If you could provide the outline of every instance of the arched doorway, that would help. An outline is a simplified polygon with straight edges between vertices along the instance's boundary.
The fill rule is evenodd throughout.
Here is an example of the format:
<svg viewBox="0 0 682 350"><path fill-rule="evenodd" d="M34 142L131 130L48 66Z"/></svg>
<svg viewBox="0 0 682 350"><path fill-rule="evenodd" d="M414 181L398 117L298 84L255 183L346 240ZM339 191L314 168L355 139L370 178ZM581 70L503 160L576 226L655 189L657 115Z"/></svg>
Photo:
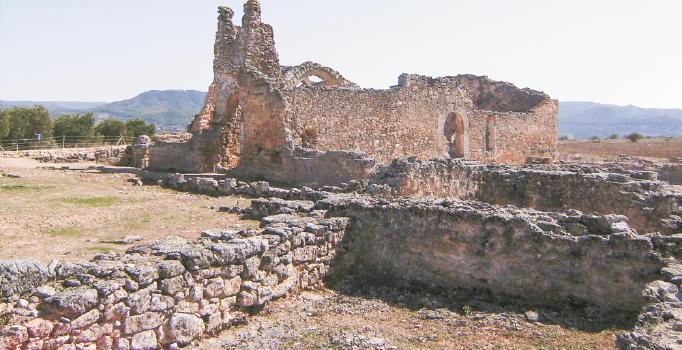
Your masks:
<svg viewBox="0 0 682 350"><path fill-rule="evenodd" d="M448 147L448 153L451 158L466 158L468 154L468 123L457 113L452 112L447 117L444 126L444 134Z"/></svg>

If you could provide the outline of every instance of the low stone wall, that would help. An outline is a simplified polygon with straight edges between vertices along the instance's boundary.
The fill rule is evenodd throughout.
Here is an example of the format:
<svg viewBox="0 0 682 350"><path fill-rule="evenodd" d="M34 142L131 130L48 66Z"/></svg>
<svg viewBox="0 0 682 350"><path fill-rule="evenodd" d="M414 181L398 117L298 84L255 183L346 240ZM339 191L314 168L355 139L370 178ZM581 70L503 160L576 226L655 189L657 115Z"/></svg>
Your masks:
<svg viewBox="0 0 682 350"><path fill-rule="evenodd" d="M387 276L394 279L413 281L426 286L480 288L499 294L516 296L542 303L562 303L570 300L598 305L604 308L637 311L645 304L641 294L648 283L654 280L665 263L656 255L650 238L636 235L629 229L624 216L591 216L576 212L558 214L518 209L514 207L499 207L476 202L412 199L390 201L362 198L329 198L317 204L328 211L328 215L351 218L339 256L335 263L335 271L352 270L362 274ZM589 228L582 232L574 230L576 226Z"/></svg>
<svg viewBox="0 0 682 350"><path fill-rule="evenodd" d="M93 161L115 165L120 158L124 156L126 146L104 146L100 147L78 148L67 148L39 150L21 151L12 151L0 152L0 158L11 158L26 157L36 159L45 162L53 162L57 163L64 162ZM111 161L109 158L118 158Z"/></svg>
<svg viewBox="0 0 682 350"><path fill-rule="evenodd" d="M321 219L313 213L308 216L279 215L263 218L263 228L240 231L208 230L198 242L188 242L179 238L170 238L154 244L134 247L124 254L101 255L87 263L54 263L47 267L36 261L6 262L0 265L0 280L3 284L0 314L8 325L0 331L0 349L134 349L177 348L207 334L214 334L231 325L245 322L248 312L276 298L319 286L335 253L334 247L342 239L346 218ZM51 283L40 285L51 278Z"/></svg>
<svg viewBox="0 0 682 350"><path fill-rule="evenodd" d="M659 181L655 172L605 168L594 165L538 165L519 167L492 165L487 166L473 165L457 160L435 160L422 162L414 159L394 160L391 165L379 168L370 181L374 183L388 186L387 192L394 195L445 197L476 200L492 204L511 205L549 211L564 211L570 209L603 214L619 214L628 216L630 226L641 232L660 232L671 234L682 231L682 196L665 190L666 183Z"/></svg>

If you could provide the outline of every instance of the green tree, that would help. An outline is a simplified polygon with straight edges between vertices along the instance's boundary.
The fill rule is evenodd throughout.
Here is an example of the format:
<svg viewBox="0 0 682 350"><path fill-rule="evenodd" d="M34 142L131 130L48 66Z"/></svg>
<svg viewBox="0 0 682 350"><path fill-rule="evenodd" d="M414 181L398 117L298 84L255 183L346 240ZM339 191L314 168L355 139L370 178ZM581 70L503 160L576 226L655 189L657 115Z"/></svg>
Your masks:
<svg viewBox="0 0 682 350"><path fill-rule="evenodd" d="M617 134L613 134L608 138L613 139L618 139L619 137L619 135Z"/></svg>
<svg viewBox="0 0 682 350"><path fill-rule="evenodd" d="M633 133L626 136L624 137L627 139L631 142L637 142L644 137L641 134L637 133Z"/></svg>
<svg viewBox="0 0 682 350"><path fill-rule="evenodd" d="M136 137L140 135L145 135L152 136L155 132L155 128L154 124L147 124L142 120L138 118L132 118L127 121L125 125L126 127L126 135Z"/></svg>
<svg viewBox="0 0 682 350"><path fill-rule="evenodd" d="M3 108L0 108L0 140L4 138L9 135L10 127L10 123L8 110Z"/></svg>
<svg viewBox="0 0 682 350"><path fill-rule="evenodd" d="M6 139L14 140L19 139L35 139L35 134L40 134L43 139L47 138L52 136L53 122L49 115L49 111L39 104L32 107L16 106L5 111L9 117L9 121L10 129Z"/></svg>
<svg viewBox="0 0 682 350"><path fill-rule="evenodd" d="M112 118L107 118L99 122L95 128L96 133L105 137L114 137L121 136L126 134L126 127L124 123L119 120Z"/></svg>
<svg viewBox="0 0 682 350"><path fill-rule="evenodd" d="M94 135L94 117L92 113L88 113L83 115L79 114L67 114L61 115L54 120L54 130L53 134L56 136L65 136L70 137L72 136L89 137Z"/></svg>

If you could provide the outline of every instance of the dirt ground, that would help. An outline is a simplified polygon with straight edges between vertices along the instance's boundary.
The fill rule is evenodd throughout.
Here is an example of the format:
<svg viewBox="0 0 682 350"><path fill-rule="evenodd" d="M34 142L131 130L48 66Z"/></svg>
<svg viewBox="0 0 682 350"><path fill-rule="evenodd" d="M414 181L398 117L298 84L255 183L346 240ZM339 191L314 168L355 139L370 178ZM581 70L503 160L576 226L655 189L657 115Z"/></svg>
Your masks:
<svg viewBox="0 0 682 350"><path fill-rule="evenodd" d="M541 322L529 322L527 315L536 312L522 307L499 307L469 295L466 302L443 299L420 291L395 290L391 288L378 288L379 292L363 291L352 295L335 290L325 289L271 302L257 315L250 318L247 324L235 327L215 338L207 339L192 345L191 350L248 349L440 349L603 349L614 347L615 332L608 323L592 320L592 325L586 329L583 321L590 316L569 311L563 314L550 311L538 310Z"/></svg>
<svg viewBox="0 0 682 350"><path fill-rule="evenodd" d="M218 336L194 344L189 348L214 350L223 349L600 349L613 347L615 333L625 330L621 323L593 318L589 310L540 310L527 307L491 304L473 294L466 294L456 300L446 300L421 291L384 288L360 290L353 287L335 287L278 300L269 304L259 313L248 318L248 323L223 332ZM101 242L133 235L148 243L167 236L180 236L190 239L199 237L201 230L239 226L248 227L257 226L257 222L240 220L236 215L218 212L210 207L223 206L249 206L249 200L236 197L214 197L179 192L154 186L135 186L128 180L134 176L125 174L103 174L88 169L93 163L64 164L45 164L25 158L0 158L0 173L19 177L0 176L0 260L34 257L48 263L53 259L72 261L85 261L105 250L125 251L131 244L114 244ZM536 312L540 322L530 322L527 311Z"/></svg>
<svg viewBox="0 0 682 350"><path fill-rule="evenodd" d="M233 225L258 225L256 222L240 221L236 215L218 212L210 207L241 205L248 206L250 200L233 197L220 198L174 191L154 186L135 186L127 180L134 176L129 174L102 174L96 171L82 170L96 164L87 163L48 164L25 158L0 158L0 170L20 178L0 176L0 260L34 257L48 263L53 260L85 261L106 250L125 251L131 244L110 244L102 241L119 240L127 236L137 236L144 242L152 242L166 236L178 236L190 239L199 237L203 229L224 228Z"/></svg>
<svg viewBox="0 0 682 350"><path fill-rule="evenodd" d="M641 157L666 158L682 158L682 141L678 138L669 140L663 139L643 139L637 142L630 142L626 140L599 140L591 141L587 140L565 141L558 142L558 151L561 153L578 153L591 155L614 156L625 154Z"/></svg>

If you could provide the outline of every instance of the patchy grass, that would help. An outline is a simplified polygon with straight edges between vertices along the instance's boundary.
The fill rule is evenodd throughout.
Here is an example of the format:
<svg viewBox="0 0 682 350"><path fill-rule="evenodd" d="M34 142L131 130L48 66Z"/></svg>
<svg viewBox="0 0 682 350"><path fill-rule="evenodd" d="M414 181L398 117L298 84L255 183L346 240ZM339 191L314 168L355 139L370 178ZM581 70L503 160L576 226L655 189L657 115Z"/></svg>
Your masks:
<svg viewBox="0 0 682 350"><path fill-rule="evenodd" d="M81 236L84 234L83 229L76 227L66 227L64 228L52 229L45 231L46 234L54 236L65 236L76 237Z"/></svg>
<svg viewBox="0 0 682 350"><path fill-rule="evenodd" d="M152 217L150 213L144 213L141 218L126 218L124 221L123 225L126 229L131 230L139 230L144 228L148 226L152 219Z"/></svg>
<svg viewBox="0 0 682 350"><path fill-rule="evenodd" d="M103 246L93 246L86 248L91 251L105 252L109 252L111 251L115 252L119 250L119 249L111 247Z"/></svg>
<svg viewBox="0 0 682 350"><path fill-rule="evenodd" d="M119 203L124 200L120 197L116 196L107 196L103 197L79 197L59 198L55 200L62 203L70 204L87 206L92 207L102 207L111 206Z"/></svg>
<svg viewBox="0 0 682 350"><path fill-rule="evenodd" d="M35 191L39 191L54 188L51 186L34 186L14 185L4 185L0 186L0 191L13 192Z"/></svg>

